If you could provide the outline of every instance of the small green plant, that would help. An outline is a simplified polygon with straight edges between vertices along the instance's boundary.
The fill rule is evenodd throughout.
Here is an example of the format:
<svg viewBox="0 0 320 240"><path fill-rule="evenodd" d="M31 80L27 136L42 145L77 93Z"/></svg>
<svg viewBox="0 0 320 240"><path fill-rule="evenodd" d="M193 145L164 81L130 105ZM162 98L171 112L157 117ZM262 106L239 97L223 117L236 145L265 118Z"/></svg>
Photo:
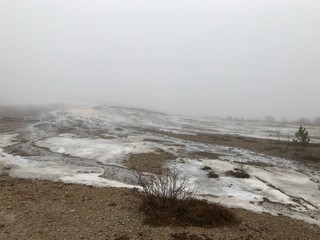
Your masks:
<svg viewBox="0 0 320 240"><path fill-rule="evenodd" d="M296 139L293 139L294 142L300 144L302 148L302 155L305 155L305 150L306 146L310 143L310 138L308 132L304 126L303 128L301 124L298 130L295 134Z"/></svg>

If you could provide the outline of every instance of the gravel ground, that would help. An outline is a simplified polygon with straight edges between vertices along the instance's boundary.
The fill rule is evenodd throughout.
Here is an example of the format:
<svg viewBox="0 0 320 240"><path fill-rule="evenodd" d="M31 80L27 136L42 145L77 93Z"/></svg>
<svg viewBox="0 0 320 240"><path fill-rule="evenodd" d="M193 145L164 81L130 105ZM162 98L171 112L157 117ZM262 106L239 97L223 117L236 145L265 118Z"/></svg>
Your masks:
<svg viewBox="0 0 320 240"><path fill-rule="evenodd" d="M7 176L0 176L0 239L6 240L15 239L39 239L43 240L64 239L123 239L193 239L197 240L226 239L319 239L320 233L320 228L306 223L282 216L273 216L269 214L259 214L241 209L232 209L240 220L241 224L230 227L209 228L189 227L182 228L172 227L152 227L144 224L144 214L139 210L140 201L136 189L114 188L103 188L57 182L34 180L15 179Z"/></svg>

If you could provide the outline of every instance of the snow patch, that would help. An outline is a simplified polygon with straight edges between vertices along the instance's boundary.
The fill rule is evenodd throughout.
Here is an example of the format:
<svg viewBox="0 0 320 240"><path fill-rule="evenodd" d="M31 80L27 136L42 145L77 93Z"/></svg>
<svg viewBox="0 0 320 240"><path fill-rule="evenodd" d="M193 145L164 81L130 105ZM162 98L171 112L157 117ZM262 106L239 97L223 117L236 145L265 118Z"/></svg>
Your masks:
<svg viewBox="0 0 320 240"><path fill-rule="evenodd" d="M18 143L13 140L19 135L17 134L0 134L0 146L1 148L16 144L16 143Z"/></svg>
<svg viewBox="0 0 320 240"><path fill-rule="evenodd" d="M113 163L120 164L129 154L138 153L144 153L149 152L154 150L154 144L147 143L143 142L132 142L124 140L118 139L108 140L110 139L97 139L79 138L63 135L65 136L61 136L47 139L43 141L36 142L37 146L49 148L53 152L68 154L72 156L85 158L94 159L104 164L108 164Z"/></svg>
<svg viewBox="0 0 320 240"><path fill-rule="evenodd" d="M309 180L307 176L296 171L273 167L264 168L249 166L245 166L251 176L247 179L243 179L226 176L224 172L235 169L237 165L227 161L219 160L213 160L201 159L197 160L189 159L184 159L169 166L175 167L186 175L190 177L190 184L194 187L199 187L199 194L203 195L216 202L221 202L227 205L235 207L239 207L259 212L264 211L271 211L262 207L261 204L265 198L272 202L298 207L300 206L293 198L302 198L311 203L309 204L302 201L301 205L305 207L300 211L315 210L314 206L319 206L320 202L320 197L317 184ZM207 173L213 170L220 178L208 178ZM202 169L205 166L210 167L212 169L207 171Z"/></svg>

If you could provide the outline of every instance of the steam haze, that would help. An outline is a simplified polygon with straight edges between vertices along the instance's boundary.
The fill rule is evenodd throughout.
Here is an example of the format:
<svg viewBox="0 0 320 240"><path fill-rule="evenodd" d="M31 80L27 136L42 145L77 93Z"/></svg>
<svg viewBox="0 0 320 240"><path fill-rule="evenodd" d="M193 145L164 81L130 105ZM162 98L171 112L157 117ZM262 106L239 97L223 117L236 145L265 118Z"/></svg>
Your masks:
<svg viewBox="0 0 320 240"><path fill-rule="evenodd" d="M178 114L218 116L235 116L251 118L258 118L270 115L280 118L284 117L293 118L307 117L312 118L319 116L320 88L320 0L228 0L198 0L164 1L140 0L136 1L122 0L109 1L105 0L0 0L0 104L45 104L54 102L125 105L148 108Z"/></svg>

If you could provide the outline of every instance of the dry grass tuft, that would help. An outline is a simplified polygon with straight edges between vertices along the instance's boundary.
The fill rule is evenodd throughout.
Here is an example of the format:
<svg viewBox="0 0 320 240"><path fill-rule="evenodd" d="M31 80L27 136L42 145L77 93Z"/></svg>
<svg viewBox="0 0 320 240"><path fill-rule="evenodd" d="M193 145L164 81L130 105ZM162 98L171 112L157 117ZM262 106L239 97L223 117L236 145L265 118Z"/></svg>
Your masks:
<svg viewBox="0 0 320 240"><path fill-rule="evenodd" d="M215 227L228 225L232 225L237 223L237 219L233 212L225 206L215 203L210 203L204 200L194 199L187 199L179 201L179 200L172 201L172 206L163 207L159 208L149 208L149 206L143 205L142 207L147 217L145 221L148 225L159 226L176 226L183 227L187 226L210 227Z"/></svg>
<svg viewBox="0 0 320 240"><path fill-rule="evenodd" d="M231 176L237 178L250 178L250 175L246 172L241 170L235 169L234 170L226 171L225 174L227 176Z"/></svg>
<svg viewBox="0 0 320 240"><path fill-rule="evenodd" d="M237 223L236 217L232 211L226 207L216 203L210 203L204 200L195 199L196 189L190 189L189 178L181 176L181 172L175 169L166 175L152 175L140 174L138 178L143 190L140 195L142 202L141 208L146 215L145 221L148 225L159 226L191 226L208 227L228 225Z"/></svg>
<svg viewBox="0 0 320 240"><path fill-rule="evenodd" d="M208 166L203 166L205 167L201 168L202 170L207 171L212 169L212 168Z"/></svg>
<svg viewBox="0 0 320 240"><path fill-rule="evenodd" d="M207 174L208 178L219 178L219 175L212 171L211 171Z"/></svg>

